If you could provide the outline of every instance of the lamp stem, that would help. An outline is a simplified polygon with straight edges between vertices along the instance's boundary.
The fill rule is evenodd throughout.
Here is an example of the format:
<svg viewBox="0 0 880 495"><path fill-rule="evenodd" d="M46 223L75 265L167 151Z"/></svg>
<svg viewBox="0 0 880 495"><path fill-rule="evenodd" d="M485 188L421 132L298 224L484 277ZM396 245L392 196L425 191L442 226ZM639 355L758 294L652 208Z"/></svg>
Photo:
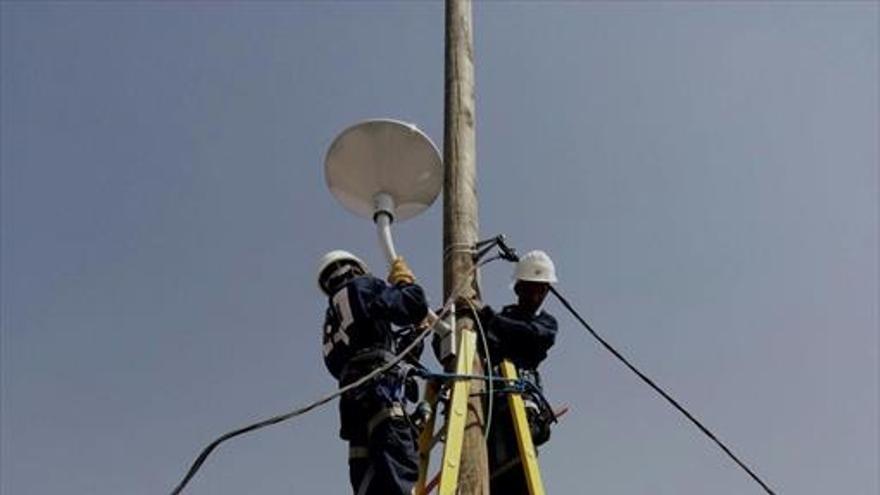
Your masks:
<svg viewBox="0 0 880 495"><path fill-rule="evenodd" d="M389 265L397 256L392 237L391 230L392 217L387 211L380 211L376 213L375 220L380 244L385 254Z"/></svg>

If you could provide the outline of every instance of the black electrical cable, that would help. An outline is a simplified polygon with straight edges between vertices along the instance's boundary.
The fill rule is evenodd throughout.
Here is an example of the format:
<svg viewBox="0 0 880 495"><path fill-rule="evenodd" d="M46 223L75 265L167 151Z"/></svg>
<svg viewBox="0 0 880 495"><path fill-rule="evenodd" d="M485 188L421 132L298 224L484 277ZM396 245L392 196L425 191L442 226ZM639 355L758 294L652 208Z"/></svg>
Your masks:
<svg viewBox="0 0 880 495"><path fill-rule="evenodd" d="M179 484L172 490L171 495L179 495L203 464L209 455L222 443L230 439L252 431L276 424L306 413L337 398L345 393L366 383L381 374L389 370L401 361L422 341L432 332L433 328L429 327L424 330L406 347L390 361L357 380L324 397L296 410L261 421L224 434L213 441L203 449ZM469 281L471 275L476 271L479 266L475 264L468 272L459 285L450 295L442 309L437 315L437 320L441 320L450 310L452 304Z"/></svg>
<svg viewBox="0 0 880 495"><path fill-rule="evenodd" d="M172 495L179 495L188 483L200 468L212 451L222 443L230 439L252 431L276 424L306 413L333 400L348 391L358 387L371 380L380 374L390 369L402 360L431 332L432 328L428 327L401 352L392 360L356 381L334 392L299 409L258 422L224 434L216 439L203 449L190 468L185 476L172 492Z"/></svg>
<svg viewBox="0 0 880 495"><path fill-rule="evenodd" d="M551 286L550 290L565 307L586 329L603 346L653 389L693 423L700 430L713 441L756 482L770 495L775 495L774 491L705 426L651 379L642 372L595 331L557 290Z"/></svg>
<svg viewBox="0 0 880 495"><path fill-rule="evenodd" d="M473 313L474 320L479 331L481 337L486 365L488 395L484 433L484 439L488 442L491 430L494 401L494 380L492 367L493 365L489 351L488 341L486 332L483 327L477 309L471 301L467 299L467 303Z"/></svg>

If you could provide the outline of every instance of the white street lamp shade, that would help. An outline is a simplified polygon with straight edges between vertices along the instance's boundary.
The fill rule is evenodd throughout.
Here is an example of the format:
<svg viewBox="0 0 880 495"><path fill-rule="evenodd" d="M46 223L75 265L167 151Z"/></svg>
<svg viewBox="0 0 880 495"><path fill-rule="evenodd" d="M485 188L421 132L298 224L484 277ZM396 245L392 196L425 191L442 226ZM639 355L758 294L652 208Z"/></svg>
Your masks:
<svg viewBox="0 0 880 495"><path fill-rule="evenodd" d="M331 144L325 159L325 178L331 193L348 209L358 215L372 219L376 210L375 199L378 194L383 193L390 195L394 202L395 210L393 214L396 221L405 220L422 212L433 203L440 191L443 180L443 169L441 157L436 147L427 136L413 125L393 120L381 119L361 122L346 129Z"/></svg>

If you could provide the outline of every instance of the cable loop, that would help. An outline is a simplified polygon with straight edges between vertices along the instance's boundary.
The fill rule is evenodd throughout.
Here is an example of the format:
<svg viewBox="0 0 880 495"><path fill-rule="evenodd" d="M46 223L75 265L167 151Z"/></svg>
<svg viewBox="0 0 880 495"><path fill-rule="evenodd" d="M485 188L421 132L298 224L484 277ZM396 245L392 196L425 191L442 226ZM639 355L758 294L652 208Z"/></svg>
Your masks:
<svg viewBox="0 0 880 495"><path fill-rule="evenodd" d="M246 433L285 421L306 413L335 399L347 392L361 386L381 374L391 369L401 361L423 340L431 333L433 326L428 326L405 348L390 361L357 380L301 408L234 430L222 435L206 446L195 460L184 477L171 493L171 495L179 495L203 464L209 455L223 442ZM468 272L459 285L452 292L437 316L438 320L444 318L461 291L466 287L477 268L475 264Z"/></svg>

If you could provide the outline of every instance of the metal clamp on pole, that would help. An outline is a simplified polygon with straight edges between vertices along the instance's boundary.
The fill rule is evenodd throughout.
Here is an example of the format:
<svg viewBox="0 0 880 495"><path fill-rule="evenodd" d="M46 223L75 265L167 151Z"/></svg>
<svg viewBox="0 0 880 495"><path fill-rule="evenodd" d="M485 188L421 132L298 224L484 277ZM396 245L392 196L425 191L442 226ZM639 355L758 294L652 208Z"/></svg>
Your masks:
<svg viewBox="0 0 880 495"><path fill-rule="evenodd" d="M456 325L455 316L455 305L453 304L444 319L437 319L434 324L434 330L435 336L432 343L437 358L441 363L453 358L456 354L457 347L456 342L456 333L454 330Z"/></svg>
<svg viewBox="0 0 880 495"><path fill-rule="evenodd" d="M519 257L517 254L515 249L507 245L505 236L501 234L494 237L480 241L475 244L476 253L474 259L476 263L483 259L496 245L500 251L497 256L497 257L508 261L515 262L519 261Z"/></svg>

